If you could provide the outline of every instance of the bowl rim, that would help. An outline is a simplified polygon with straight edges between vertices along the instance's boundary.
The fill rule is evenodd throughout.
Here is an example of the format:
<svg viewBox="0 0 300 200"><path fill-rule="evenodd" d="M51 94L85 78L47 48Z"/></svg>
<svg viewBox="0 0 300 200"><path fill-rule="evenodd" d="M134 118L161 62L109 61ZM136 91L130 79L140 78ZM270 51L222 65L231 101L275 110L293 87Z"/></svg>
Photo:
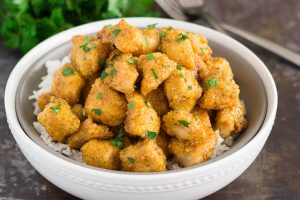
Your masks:
<svg viewBox="0 0 300 200"><path fill-rule="evenodd" d="M271 74L264 64L255 54L242 44L228 36L206 27L188 22L186 22L170 19L142 17L135 17L131 18L118 18L87 23L67 30L57 34L47 39L36 46L20 59L11 73L7 82L4 101L7 119L9 123L16 131L13 131L20 137L22 141L27 143L36 149L42 151L48 156L58 159L66 166L76 168L81 171L97 173L102 175L132 177L139 179L148 178L157 178L158 174L161 179L161 175L168 176L178 174L192 173L200 168L204 170L208 168L213 164L217 165L228 160L236 154L251 145L263 135L267 133L267 129L273 125L275 118L277 109L278 99L276 86ZM245 52L246 55L252 59L251 65L255 70L261 80L267 96L267 108L265 117L260 128L254 137L248 141L245 145L233 152L220 159L213 160L212 162L208 161L199 166L198 165L180 169L181 170L172 170L164 172L146 173L139 173L116 171L98 168L81 164L76 161L71 161L60 157L44 149L32 140L26 133L22 127L16 113L16 95L18 83L15 82L16 77L22 78L22 76L26 70L22 69L22 65L35 56L38 52L40 48L43 48L50 43L54 43L63 35L67 35L71 32L76 32L82 34L88 34L83 31L86 27L99 25L99 23L104 24L112 24L117 23L120 19L124 19L131 23L135 21L143 20L143 22L148 24L158 22L176 22L180 26L184 25L189 27L193 26L197 26L218 35ZM11 92L15 87L15 92ZM254 62L257 65L253 65ZM58 46L53 44L51 45Z"/></svg>

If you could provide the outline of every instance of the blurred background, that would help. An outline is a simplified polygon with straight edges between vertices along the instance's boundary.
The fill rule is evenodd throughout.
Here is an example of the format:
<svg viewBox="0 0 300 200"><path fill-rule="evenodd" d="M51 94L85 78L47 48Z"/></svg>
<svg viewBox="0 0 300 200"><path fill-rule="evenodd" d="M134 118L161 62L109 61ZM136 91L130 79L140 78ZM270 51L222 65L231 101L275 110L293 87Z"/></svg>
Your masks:
<svg viewBox="0 0 300 200"><path fill-rule="evenodd" d="M11 71L22 55L41 41L56 33L77 25L102 19L133 16L170 17L152 0L35 0L0 0L0 9L0 116L0 199L76 199L50 183L31 167L20 151L11 134L6 122L3 100L6 81ZM272 73L278 89L279 101L277 118L271 134L262 152L251 166L237 179L226 187L206 198L207 199L300 199L300 92L300 71L297 66L284 60L256 45L236 36L231 36L243 43L262 59ZM300 54L300 0L257 0L253 1L243 0L206 0L203 6L203 10L219 21L248 31L273 41Z"/></svg>

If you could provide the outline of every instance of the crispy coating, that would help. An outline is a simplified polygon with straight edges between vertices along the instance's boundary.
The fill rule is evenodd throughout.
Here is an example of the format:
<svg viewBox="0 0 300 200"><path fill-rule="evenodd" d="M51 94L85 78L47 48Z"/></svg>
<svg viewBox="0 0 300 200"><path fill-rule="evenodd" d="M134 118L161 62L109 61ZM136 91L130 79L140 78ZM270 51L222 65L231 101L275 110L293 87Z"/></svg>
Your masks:
<svg viewBox="0 0 300 200"><path fill-rule="evenodd" d="M171 29L173 30L166 31L166 35L162 40L162 52L168 56L171 59L175 61L180 65L185 67L189 69L200 68L201 68L203 62L200 56L195 53L193 49L192 44L189 38L183 39L187 36L185 31L180 29Z"/></svg>
<svg viewBox="0 0 300 200"><path fill-rule="evenodd" d="M211 125L209 126L210 123L208 115L206 111L195 111L193 114L189 112L182 110L173 110L164 115L162 119L162 130L163 130L168 134L173 137L175 137L181 140L188 140L195 143L201 142L207 138L207 132L211 131L212 130Z"/></svg>
<svg viewBox="0 0 300 200"><path fill-rule="evenodd" d="M143 31L143 35L145 39L145 44L143 51L138 54L143 54L150 53L158 51L158 47L160 43L159 30L157 29L145 29L141 31Z"/></svg>
<svg viewBox="0 0 300 200"><path fill-rule="evenodd" d="M217 111L216 121L215 124L215 128L219 130L220 135L224 138L228 137L232 134L240 133L241 131L247 127L247 120L245 119L246 109L244 103L239 100L240 101L237 101L235 105L229 108Z"/></svg>
<svg viewBox="0 0 300 200"><path fill-rule="evenodd" d="M82 146L89 141L93 139L101 139L99 140L105 139L109 139L113 137L113 134L106 125L99 125L93 122L91 118L88 118L82 123L81 124L78 131L72 134L72 135L67 138L67 143L70 147L74 149L78 149Z"/></svg>
<svg viewBox="0 0 300 200"><path fill-rule="evenodd" d="M71 109L72 109L72 111L77 117L81 122L85 120L86 119L83 113L83 106L80 104L77 104L73 105Z"/></svg>
<svg viewBox="0 0 300 200"><path fill-rule="evenodd" d="M172 138L169 144L169 149L170 153L174 155L176 160L183 166L186 167L190 166L195 165L208 160L212 154L216 145L217 145L217 136L214 131L210 131L208 136L206 140L205 140L200 143L192 143L189 141L182 141L175 138Z"/></svg>
<svg viewBox="0 0 300 200"><path fill-rule="evenodd" d="M163 130L160 130L160 132L157 137L156 140L157 145L162 149L166 157L170 156L169 155L169 151L168 147L170 139L170 136L166 134Z"/></svg>
<svg viewBox="0 0 300 200"><path fill-rule="evenodd" d="M121 124L124 120L127 106L127 103L124 95L114 90L109 88L108 86L104 84L102 80L98 79L93 84L85 103L86 114L93 119L93 121L102 123L111 126L117 126Z"/></svg>
<svg viewBox="0 0 300 200"><path fill-rule="evenodd" d="M119 170L120 168L120 160L119 155L120 149L117 147L112 146L111 142L107 140L99 140L93 139L88 142L81 147L81 149L83 161L89 165L102 168L114 170Z"/></svg>
<svg viewBox="0 0 300 200"><path fill-rule="evenodd" d="M188 111L192 110L194 106L195 106L197 101L200 97L202 92L202 89L195 78L193 72L181 66L180 70L175 70L173 74L164 82L164 89L169 102L169 106L174 109L179 109Z"/></svg>
<svg viewBox="0 0 300 200"><path fill-rule="evenodd" d="M169 77L176 68L176 63L168 58L167 56L161 53L157 52L158 53L154 53L143 55L141 55L138 60L138 67L141 72L142 70L142 74L143 78L141 84L141 94L146 95L153 90L157 89L160 84Z"/></svg>
<svg viewBox="0 0 300 200"><path fill-rule="evenodd" d="M163 86L162 85L157 88L159 89L153 90L146 96L147 103L148 105L150 101L150 106L152 106L156 112L157 112L158 116L162 116L167 113L170 109L169 110L168 100L164 92Z"/></svg>
<svg viewBox="0 0 300 200"><path fill-rule="evenodd" d="M134 92L134 86L139 74L138 73L134 64L128 62L129 59L137 59L133 57L131 53L126 53L128 54L123 54L116 57L113 61L111 65L105 69L105 72L109 75L104 79L104 83L108 85L112 88L120 92L124 93L129 94Z"/></svg>
<svg viewBox="0 0 300 200"><path fill-rule="evenodd" d="M75 67L81 74L84 78L91 76L97 72L100 68L99 62L101 59L105 59L111 48L111 46L112 45L103 43L101 40L96 40L95 37L91 36L87 36L77 35L72 38L73 48L72 46L71 53L71 59L72 63ZM85 44L85 40L89 40L87 44ZM88 49L86 51L84 47L85 45Z"/></svg>
<svg viewBox="0 0 300 200"><path fill-rule="evenodd" d="M160 128L160 120L157 114L153 108L148 106L147 105L143 96L136 92L134 93L126 96L128 103L128 109L126 113L126 118L124 123L125 125L124 127L126 132L131 136L138 136L145 139L147 131L150 131L158 133Z"/></svg>
<svg viewBox="0 0 300 200"><path fill-rule="evenodd" d="M57 97L65 99L70 105L73 105L79 102L79 99L81 91L85 84L85 81L75 69L73 69L72 65L68 64L65 64L64 66L57 70L54 74L51 91L52 95L56 96ZM69 75L63 75L64 70L67 70L65 69L69 69L73 70L73 73Z"/></svg>
<svg viewBox="0 0 300 200"><path fill-rule="evenodd" d="M203 61L204 61L208 60L211 56L212 52L211 48L208 46L208 42L206 38L202 35L200 34L192 33L188 32L187 35L191 42L193 50L196 54L200 55Z"/></svg>
<svg viewBox="0 0 300 200"><path fill-rule="evenodd" d="M40 111L42 111L47 104L50 103L51 95L51 93L49 92L45 93L44 93L40 95L39 96L37 100L37 104L39 108Z"/></svg>
<svg viewBox="0 0 300 200"><path fill-rule="evenodd" d="M60 142L64 141L66 137L77 131L80 125L80 121L72 111L71 108L68 103L64 100L60 98L52 97L50 103L46 105L43 111L38 114L37 118L40 123L44 126L47 132L51 137L54 141Z"/></svg>
<svg viewBox="0 0 300 200"><path fill-rule="evenodd" d="M91 89L91 87L97 78L99 78L100 75L97 73L85 79L85 85L82 90L81 95L81 101L84 105L84 103Z"/></svg>
<svg viewBox="0 0 300 200"><path fill-rule="evenodd" d="M139 172L154 172L165 171L166 169L166 158L164 154L162 149L157 145L155 141L149 140L143 140L134 145L132 145L124 149L120 152L120 157L122 166L122 170L126 171Z"/></svg>

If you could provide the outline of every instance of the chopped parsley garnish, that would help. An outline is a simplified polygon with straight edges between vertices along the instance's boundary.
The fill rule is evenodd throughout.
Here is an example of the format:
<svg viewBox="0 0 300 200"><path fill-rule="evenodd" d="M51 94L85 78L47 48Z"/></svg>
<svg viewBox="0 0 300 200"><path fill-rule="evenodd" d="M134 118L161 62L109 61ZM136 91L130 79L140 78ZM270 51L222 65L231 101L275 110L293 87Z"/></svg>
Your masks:
<svg viewBox="0 0 300 200"><path fill-rule="evenodd" d="M180 78L184 78L184 76L181 72L180 77Z"/></svg>
<svg viewBox="0 0 300 200"><path fill-rule="evenodd" d="M132 64L138 63L136 62L138 61L134 58L129 58L127 61Z"/></svg>
<svg viewBox="0 0 300 200"><path fill-rule="evenodd" d="M118 55L116 55L116 54L112 56L111 60L113 61L117 59Z"/></svg>
<svg viewBox="0 0 300 200"><path fill-rule="evenodd" d="M116 137L112 140L111 141L112 146L119 147L117 148L123 149L124 145L123 143L123 139L125 135L123 128L120 128Z"/></svg>
<svg viewBox="0 0 300 200"><path fill-rule="evenodd" d="M103 93L101 92L99 92L96 97L96 99L101 99L103 95Z"/></svg>
<svg viewBox="0 0 300 200"><path fill-rule="evenodd" d="M169 31L175 29L171 26L169 26L167 30Z"/></svg>
<svg viewBox="0 0 300 200"><path fill-rule="evenodd" d="M100 109L96 108L92 109L92 111L97 115L101 115L102 113L102 111Z"/></svg>
<svg viewBox="0 0 300 200"><path fill-rule="evenodd" d="M64 68L62 72L62 75L65 76L69 76L74 75L74 69L72 68Z"/></svg>
<svg viewBox="0 0 300 200"><path fill-rule="evenodd" d="M118 36L121 31L120 29L116 29L112 31L112 33L116 38Z"/></svg>
<svg viewBox="0 0 300 200"><path fill-rule="evenodd" d="M148 107L152 107L152 105L150 101L147 101L146 103Z"/></svg>
<svg viewBox="0 0 300 200"><path fill-rule="evenodd" d="M147 28L150 29L155 29L157 24L156 22L155 24L151 24L147 25Z"/></svg>
<svg viewBox="0 0 300 200"><path fill-rule="evenodd" d="M108 24L104 26L106 27L104 28L108 29L112 28L112 25L110 24Z"/></svg>
<svg viewBox="0 0 300 200"><path fill-rule="evenodd" d="M145 41L147 48L149 45L149 40L146 36Z"/></svg>
<svg viewBox="0 0 300 200"><path fill-rule="evenodd" d="M104 66L105 69L113 65L108 63Z"/></svg>
<svg viewBox="0 0 300 200"><path fill-rule="evenodd" d="M85 37L83 41L83 45L80 46L84 52L89 52L91 50L97 48L95 47L97 46L93 45L89 47L88 48L89 41L90 43L90 38L89 37Z"/></svg>
<svg viewBox="0 0 300 200"><path fill-rule="evenodd" d="M165 38L166 34L166 32L161 30L160 32L159 30L159 35L161 38Z"/></svg>
<svg viewBox="0 0 300 200"><path fill-rule="evenodd" d="M206 54L207 52L208 51L204 48L202 47L198 48L202 51L202 53Z"/></svg>
<svg viewBox="0 0 300 200"><path fill-rule="evenodd" d="M128 105L128 109L133 109L134 107L134 101L131 101Z"/></svg>
<svg viewBox="0 0 300 200"><path fill-rule="evenodd" d="M101 74L100 79L103 80L109 75L105 72L107 71L103 71Z"/></svg>
<svg viewBox="0 0 300 200"><path fill-rule="evenodd" d="M177 122L181 124L186 127L189 127L190 123L188 121L184 120L178 120Z"/></svg>
<svg viewBox="0 0 300 200"><path fill-rule="evenodd" d="M131 157L127 157L128 161L132 164L134 164L136 160L135 159Z"/></svg>
<svg viewBox="0 0 300 200"><path fill-rule="evenodd" d="M151 68L152 73L155 79L158 79L158 76L153 68Z"/></svg>
<svg viewBox="0 0 300 200"><path fill-rule="evenodd" d="M178 70L182 70L182 67L179 65L177 65L176 68Z"/></svg>
<svg viewBox="0 0 300 200"><path fill-rule="evenodd" d="M154 60L155 58L155 56L151 53L149 54L147 54L147 60Z"/></svg>
<svg viewBox="0 0 300 200"><path fill-rule="evenodd" d="M117 74L117 70L115 69L113 69L110 71L110 75L113 75Z"/></svg>
<svg viewBox="0 0 300 200"><path fill-rule="evenodd" d="M192 85L188 86L188 90L192 90L192 86L190 86Z"/></svg>
<svg viewBox="0 0 300 200"><path fill-rule="evenodd" d="M179 34L179 38L175 41L180 42L181 42L189 38L185 35L181 33Z"/></svg>
<svg viewBox="0 0 300 200"><path fill-rule="evenodd" d="M100 58L99 63L100 66L103 67L105 66L105 58L101 57L103 58Z"/></svg>
<svg viewBox="0 0 300 200"><path fill-rule="evenodd" d="M210 78L204 85L205 89L206 88L214 87L218 85L218 79L216 78Z"/></svg>
<svg viewBox="0 0 300 200"><path fill-rule="evenodd" d="M55 112L55 113L59 113L61 108L61 104L59 104L53 107L51 107L49 108Z"/></svg>
<svg viewBox="0 0 300 200"><path fill-rule="evenodd" d="M148 138L152 140L156 138L157 137L157 133L152 131L147 131L146 136Z"/></svg>

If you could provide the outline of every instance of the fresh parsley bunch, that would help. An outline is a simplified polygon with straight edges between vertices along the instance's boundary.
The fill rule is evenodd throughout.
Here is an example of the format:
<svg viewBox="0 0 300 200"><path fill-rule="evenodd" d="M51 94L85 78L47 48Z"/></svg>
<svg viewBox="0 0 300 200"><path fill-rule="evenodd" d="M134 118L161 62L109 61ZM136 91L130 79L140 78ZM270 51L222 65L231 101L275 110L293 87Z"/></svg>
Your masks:
<svg viewBox="0 0 300 200"><path fill-rule="evenodd" d="M41 41L56 33L77 25L93 21L110 18L137 16L156 16L159 14L148 11L153 4L153 0L1 0L0 5L0 37L2 37L4 44L11 48L20 50L25 53Z"/></svg>

